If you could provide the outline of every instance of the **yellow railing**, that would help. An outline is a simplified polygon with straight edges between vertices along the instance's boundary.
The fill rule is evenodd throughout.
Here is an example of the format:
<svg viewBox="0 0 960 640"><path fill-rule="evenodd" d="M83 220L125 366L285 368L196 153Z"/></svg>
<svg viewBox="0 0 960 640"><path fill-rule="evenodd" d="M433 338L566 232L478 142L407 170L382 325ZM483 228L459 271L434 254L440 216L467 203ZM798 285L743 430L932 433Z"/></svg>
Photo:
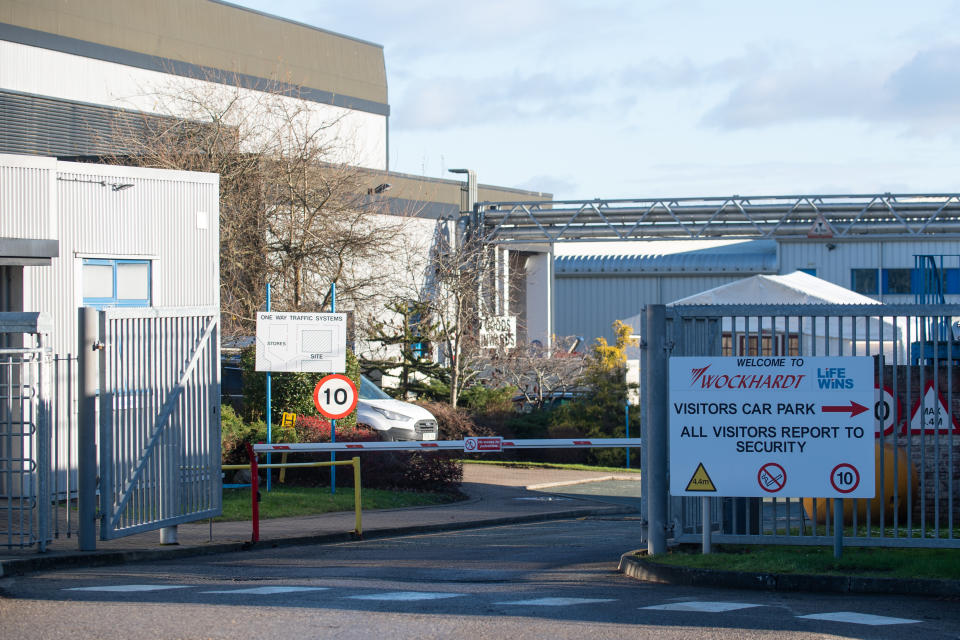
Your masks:
<svg viewBox="0 0 960 640"><path fill-rule="evenodd" d="M268 469L279 468L283 470L287 468L298 467L317 467L352 466L354 474L355 526L353 533L359 537L362 536L361 482L360 461L359 457L354 457L348 461L316 462L292 463L285 462L270 464L257 464L256 469ZM221 466L222 470L251 470L251 464L232 464ZM258 532L259 526L257 521L254 525L254 541L259 537ZM256 484L251 481L251 490L256 492Z"/></svg>

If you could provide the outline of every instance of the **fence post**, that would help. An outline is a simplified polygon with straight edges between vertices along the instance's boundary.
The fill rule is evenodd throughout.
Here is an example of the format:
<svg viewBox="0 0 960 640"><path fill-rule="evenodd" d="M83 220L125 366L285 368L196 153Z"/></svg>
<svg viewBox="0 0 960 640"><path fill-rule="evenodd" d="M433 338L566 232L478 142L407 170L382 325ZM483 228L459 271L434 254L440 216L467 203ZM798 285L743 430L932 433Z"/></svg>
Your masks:
<svg viewBox="0 0 960 640"><path fill-rule="evenodd" d="M645 472L648 476L648 554L653 555L666 552L667 500L667 444L668 388L667 377L668 369L665 326L666 322L664 304L646 306L646 341L644 375L647 403L646 413L647 419Z"/></svg>
<svg viewBox="0 0 960 640"><path fill-rule="evenodd" d="M96 309L82 306L79 310L78 324L79 332L78 357L79 387L78 391L79 411L77 442L78 450L78 544L80 551L92 551L96 549L96 524L97 502L96 399L98 377L97 356L99 322Z"/></svg>

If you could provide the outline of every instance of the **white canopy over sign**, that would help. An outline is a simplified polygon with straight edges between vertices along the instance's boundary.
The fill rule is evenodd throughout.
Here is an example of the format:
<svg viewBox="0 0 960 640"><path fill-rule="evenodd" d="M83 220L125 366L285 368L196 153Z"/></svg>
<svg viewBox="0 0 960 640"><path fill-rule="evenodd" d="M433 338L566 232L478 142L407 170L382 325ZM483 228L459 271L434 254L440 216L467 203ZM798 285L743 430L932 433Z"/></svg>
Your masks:
<svg viewBox="0 0 960 640"><path fill-rule="evenodd" d="M881 353L891 359L896 351L899 362L906 362L906 319L846 318L815 319L790 317L764 318L762 326L758 326L756 318L740 318L723 320L723 331L732 334L756 333L760 331L781 335L794 335L803 342L805 352L815 350L816 355L873 355ZM717 287L674 301L666 306L753 304L796 305L881 305L879 301L801 271L783 275L756 275ZM638 332L641 325L641 313L623 320ZM639 353L633 354L628 351L628 358L639 358Z"/></svg>

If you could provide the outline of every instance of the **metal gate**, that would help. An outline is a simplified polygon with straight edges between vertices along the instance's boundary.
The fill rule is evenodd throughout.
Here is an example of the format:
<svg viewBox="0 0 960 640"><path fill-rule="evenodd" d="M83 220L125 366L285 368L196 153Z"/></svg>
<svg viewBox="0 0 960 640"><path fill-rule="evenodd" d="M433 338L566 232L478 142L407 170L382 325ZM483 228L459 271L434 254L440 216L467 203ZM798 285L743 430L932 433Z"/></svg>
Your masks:
<svg viewBox="0 0 960 640"><path fill-rule="evenodd" d="M215 308L141 308L133 309L108 309L100 312L100 337L99 425L101 538L106 540L219 515L221 508L219 397L219 311Z"/></svg>
<svg viewBox="0 0 960 640"><path fill-rule="evenodd" d="M955 321L960 314L960 305L742 305L674 306L652 305L646 309L642 331L645 351L642 372L642 436L647 450L644 493L651 551L660 552L669 536L678 542L698 542L702 539L704 511L708 514L708 526L715 542L782 544L832 544L832 515L825 499L769 498L694 498L669 496L667 376L670 356L874 356L877 499L843 500L845 539L853 545L960 547L960 338Z"/></svg>
<svg viewBox="0 0 960 640"><path fill-rule="evenodd" d="M44 313L0 313L0 545L9 548L37 545L42 552L51 538L50 450L51 434L49 379L52 356L44 344L44 335L50 332L50 322Z"/></svg>

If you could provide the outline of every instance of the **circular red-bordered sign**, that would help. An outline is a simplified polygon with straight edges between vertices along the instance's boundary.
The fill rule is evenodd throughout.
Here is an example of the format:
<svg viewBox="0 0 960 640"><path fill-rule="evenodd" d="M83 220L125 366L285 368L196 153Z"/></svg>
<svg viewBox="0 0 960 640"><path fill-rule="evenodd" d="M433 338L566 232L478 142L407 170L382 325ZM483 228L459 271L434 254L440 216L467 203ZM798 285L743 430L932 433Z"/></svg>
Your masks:
<svg viewBox="0 0 960 640"><path fill-rule="evenodd" d="M355 410L358 400L358 392L355 384L350 378L343 374L330 374L321 379L315 387L313 394L314 405L322 415L329 419L343 419Z"/></svg>
<svg viewBox="0 0 960 640"><path fill-rule="evenodd" d="M758 483L763 490L769 493L775 493L781 490L785 486L787 475L783 467L777 463L767 463L760 467L757 477Z"/></svg>
<svg viewBox="0 0 960 640"><path fill-rule="evenodd" d="M860 480L860 475L857 469L852 465L848 463L841 463L834 467L830 474L830 483L837 492L845 494L850 493L858 487Z"/></svg>

